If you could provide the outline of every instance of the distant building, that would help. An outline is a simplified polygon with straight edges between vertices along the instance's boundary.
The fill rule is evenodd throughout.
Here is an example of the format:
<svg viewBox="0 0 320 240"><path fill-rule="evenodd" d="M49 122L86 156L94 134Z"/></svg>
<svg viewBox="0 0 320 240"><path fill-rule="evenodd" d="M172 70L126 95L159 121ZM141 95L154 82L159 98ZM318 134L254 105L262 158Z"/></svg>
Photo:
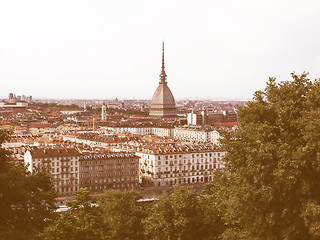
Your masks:
<svg viewBox="0 0 320 240"><path fill-rule="evenodd" d="M32 96L31 95L27 97L26 96L26 100L28 103L32 103Z"/></svg>
<svg viewBox="0 0 320 240"><path fill-rule="evenodd" d="M106 106L104 103L102 106L101 116L101 120L106 120Z"/></svg>
<svg viewBox="0 0 320 240"><path fill-rule="evenodd" d="M236 122L238 121L238 117L235 111L227 111L226 114L225 119L226 117L225 122Z"/></svg>
<svg viewBox="0 0 320 240"><path fill-rule="evenodd" d="M201 111L201 113L195 113L193 110L192 112L187 114L187 124L190 125L205 125L207 122L207 115L205 111Z"/></svg>
<svg viewBox="0 0 320 240"><path fill-rule="evenodd" d="M107 130L115 132L124 133L130 133L140 135L153 135L161 137L173 137L173 127L146 127L122 126L103 126L100 128Z"/></svg>
<svg viewBox="0 0 320 240"><path fill-rule="evenodd" d="M223 112L211 112L210 114L209 112L207 118L208 124L212 124L216 122L224 122L224 117L225 119Z"/></svg>
<svg viewBox="0 0 320 240"><path fill-rule="evenodd" d="M8 99L9 101L14 99L14 94L13 93L9 93Z"/></svg>
<svg viewBox="0 0 320 240"><path fill-rule="evenodd" d="M165 72L164 59L164 44L163 42L162 49L162 70L160 76L160 80L159 85L153 95L150 108L149 113L150 116L161 117L175 117L176 115L176 111L175 100L171 91L167 85L167 84L166 80L167 76Z"/></svg>
<svg viewBox="0 0 320 240"><path fill-rule="evenodd" d="M210 128L195 127L187 126L185 127L178 127L174 128L174 138L181 141L186 142L195 142L208 143L210 142L216 145L219 145L218 139L219 141L220 136L219 132Z"/></svg>
<svg viewBox="0 0 320 240"><path fill-rule="evenodd" d="M3 108L27 108L28 106L28 102L23 100L21 96L19 94L16 98L16 95L12 93L9 93L8 100L6 101L0 101L0 107Z"/></svg>

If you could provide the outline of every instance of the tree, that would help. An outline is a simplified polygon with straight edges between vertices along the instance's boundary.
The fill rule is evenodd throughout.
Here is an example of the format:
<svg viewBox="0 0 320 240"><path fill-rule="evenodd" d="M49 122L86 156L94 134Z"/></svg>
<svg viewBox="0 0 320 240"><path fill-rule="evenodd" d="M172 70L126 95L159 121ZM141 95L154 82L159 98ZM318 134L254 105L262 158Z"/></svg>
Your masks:
<svg viewBox="0 0 320 240"><path fill-rule="evenodd" d="M276 83L275 78L270 78L264 91L256 91L253 100L248 103L246 107L241 107L238 112L240 124L234 134L224 134L223 145L227 153L225 160L230 173L227 193L225 198L226 212L224 217L229 227L222 235L223 239L319 239L320 235L320 118L320 80L310 81L305 72L299 76L293 73L291 81Z"/></svg>
<svg viewBox="0 0 320 240"><path fill-rule="evenodd" d="M106 226L110 226L110 230L108 233L108 239L117 240L126 240L124 239L133 240L144 240L142 220L145 216L144 209L138 201L141 197L139 193L136 192L132 189L123 191L110 189L110 190L105 191L105 193L98 197L98 203L101 208L102 214L104 219L104 223Z"/></svg>
<svg viewBox="0 0 320 240"><path fill-rule="evenodd" d="M209 240L215 240L220 239L221 234L226 230L226 225L223 216L226 211L225 200L227 198L228 188L228 173L222 169L214 170L213 177L213 183L206 183L203 187L202 191L201 198L199 199L203 214L201 220L203 224L202 224L204 239Z"/></svg>
<svg viewBox="0 0 320 240"><path fill-rule="evenodd" d="M47 169L43 168L39 168L31 174L23 164L16 163L10 156L10 152L0 147L0 232L0 239L32 239L48 225L52 221L55 208L56 210L55 201L56 193L53 186L53 183ZM10 131L0 130L0 146L4 141L8 140L11 133Z"/></svg>
<svg viewBox="0 0 320 240"><path fill-rule="evenodd" d="M107 239L108 226L104 225L100 207L92 204L94 200L89 191L85 188L80 190L74 194L74 201L67 201L66 203L68 210L62 213L46 230L42 238L49 240L51 239L68 240L84 240Z"/></svg>
<svg viewBox="0 0 320 240"><path fill-rule="evenodd" d="M205 222L204 216L206 208L201 205L201 201L202 197L196 191L191 188L180 186L175 189L173 194L163 194L155 204L151 207L149 216L144 220L146 239L161 240L167 239L169 240L208 239L215 239L212 237L213 232L208 226L209 222ZM216 227L211 225L209 226Z"/></svg>

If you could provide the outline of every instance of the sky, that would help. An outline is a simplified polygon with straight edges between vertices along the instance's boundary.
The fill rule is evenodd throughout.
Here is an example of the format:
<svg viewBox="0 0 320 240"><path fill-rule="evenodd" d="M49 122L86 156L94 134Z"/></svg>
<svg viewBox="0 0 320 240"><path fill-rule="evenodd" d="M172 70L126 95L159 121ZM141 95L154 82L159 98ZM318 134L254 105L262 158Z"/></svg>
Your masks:
<svg viewBox="0 0 320 240"><path fill-rule="evenodd" d="M0 97L5 98L11 92L21 95L31 95L36 99L44 98L69 99L151 99L158 84L161 70L161 55L162 41L165 41L165 63L168 85L176 99L251 99L256 90L263 90L269 77L276 77L278 81L291 80L290 72L300 73L308 71L310 79L320 78L320 1L272 0L160 0L100 0L37 0L0 0Z"/></svg>

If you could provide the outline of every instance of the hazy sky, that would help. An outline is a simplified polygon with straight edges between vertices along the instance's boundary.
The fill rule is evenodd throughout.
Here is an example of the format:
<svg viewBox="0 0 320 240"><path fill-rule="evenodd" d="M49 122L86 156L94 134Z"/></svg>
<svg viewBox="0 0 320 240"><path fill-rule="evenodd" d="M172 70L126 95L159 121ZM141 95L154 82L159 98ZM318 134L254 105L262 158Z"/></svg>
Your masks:
<svg viewBox="0 0 320 240"><path fill-rule="evenodd" d="M311 79L320 78L320 1L242 0L197 0L193 1L181 0L113 0L74 0L51 0L27 0L0 0L0 97L6 97L10 91L19 94L31 95L35 98L90 98L109 99L117 97L121 99L151 99L158 84L161 67L161 42L165 40L165 61L168 84L176 99L251 99L254 92L265 87L265 83L271 75L279 80L289 80L291 72L300 73L307 70Z"/></svg>

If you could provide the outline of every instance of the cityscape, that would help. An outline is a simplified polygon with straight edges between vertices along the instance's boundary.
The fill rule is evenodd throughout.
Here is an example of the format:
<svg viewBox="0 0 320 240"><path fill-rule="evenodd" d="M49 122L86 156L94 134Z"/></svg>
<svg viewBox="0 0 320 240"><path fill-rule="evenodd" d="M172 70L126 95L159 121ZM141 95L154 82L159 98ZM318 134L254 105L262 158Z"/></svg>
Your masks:
<svg viewBox="0 0 320 240"><path fill-rule="evenodd" d="M168 1L154 2L138 0L120 2L71 0L54 2L14 0L0 3L0 81L0 239L9 240L214 240L320 240L320 54L318 47L320 36L318 31L320 4L313 0L284 2L272 1Z"/></svg>
<svg viewBox="0 0 320 240"><path fill-rule="evenodd" d="M10 92L9 97L1 102L2 129L9 129L13 131L10 141L2 145L12 152L15 159L26 164L30 172L42 165L51 167L51 172L56 188L60 195L58 200L62 206L65 200L70 200L76 191L85 187L95 194L110 188L123 190L131 187L141 190L143 194L147 198L157 197L164 190L172 191L173 187L180 184L193 185L200 189L203 184L213 181L213 170L224 168L223 157L226 153L220 146L219 140L221 131L232 131L238 126L237 108L245 105L247 101L209 101L185 100L177 102L167 84L167 76L165 71L164 44L162 42L162 60L159 84L154 93L151 101L137 100L81 100L49 101L32 99L32 96L18 95Z"/></svg>

